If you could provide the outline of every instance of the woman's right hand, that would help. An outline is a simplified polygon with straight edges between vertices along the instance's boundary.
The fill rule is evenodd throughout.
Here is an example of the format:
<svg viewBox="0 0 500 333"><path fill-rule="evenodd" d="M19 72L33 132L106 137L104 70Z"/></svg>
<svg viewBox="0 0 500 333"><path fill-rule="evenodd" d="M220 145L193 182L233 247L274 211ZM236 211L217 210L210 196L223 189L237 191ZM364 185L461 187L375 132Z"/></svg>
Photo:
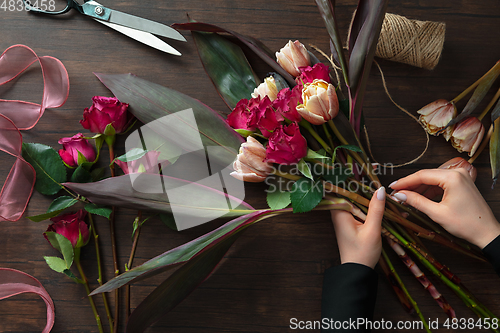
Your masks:
<svg viewBox="0 0 500 333"><path fill-rule="evenodd" d="M390 185L391 188L397 191L394 195L398 200L403 201L424 213L452 234L466 240L482 249L500 234L500 225L493 214L490 208L476 187L473 181L465 169L453 169L455 170L437 169L422 170L401 179ZM436 185L443 189L444 193L440 202L432 201L414 190L423 184L428 185Z"/></svg>

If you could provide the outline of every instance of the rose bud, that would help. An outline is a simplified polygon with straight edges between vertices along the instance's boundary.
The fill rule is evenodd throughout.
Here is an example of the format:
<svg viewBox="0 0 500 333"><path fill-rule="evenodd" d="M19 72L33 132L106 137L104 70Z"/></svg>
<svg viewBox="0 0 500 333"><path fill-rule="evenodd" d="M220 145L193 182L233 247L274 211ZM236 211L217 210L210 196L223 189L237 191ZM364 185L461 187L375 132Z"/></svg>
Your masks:
<svg viewBox="0 0 500 333"><path fill-rule="evenodd" d="M306 120L310 123L316 125L320 125L336 117L339 111L339 103L334 86L322 80L314 80L313 82L305 84L302 91L302 96L303 104L298 105L297 108L298 113Z"/></svg>
<svg viewBox="0 0 500 333"><path fill-rule="evenodd" d="M306 48L297 40L294 42L290 41L279 51L281 52L276 52L276 56L278 64L290 74L294 77L297 77L300 73L299 67L303 67L310 66L310 58Z"/></svg>
<svg viewBox="0 0 500 333"><path fill-rule="evenodd" d="M303 84L307 83L312 82L316 79L319 79L324 81L330 83L330 79L329 74L330 70L329 67L321 63L317 63L312 67L309 66L300 68L301 72L300 76L296 78L297 84Z"/></svg>
<svg viewBox="0 0 500 333"><path fill-rule="evenodd" d="M62 138L57 142L63 145L63 149L60 149L58 152L61 158L65 164L69 167L73 168L78 166L85 162L94 162L96 158L96 153L94 147L90 144L88 140L84 138L82 133L78 133L72 137ZM80 152L80 158L78 157Z"/></svg>
<svg viewBox="0 0 500 333"><path fill-rule="evenodd" d="M158 174L159 172L158 159L161 153L157 151L148 151L145 155L135 160L124 162L117 159L115 162L122 170L126 174L141 173ZM162 162L162 166L166 166L166 162Z"/></svg>
<svg viewBox="0 0 500 333"><path fill-rule="evenodd" d="M230 173L230 175L240 180L248 182L261 182L265 180L268 174L272 173L273 169L272 164L264 161L267 152L261 143L251 136L247 136L247 141L241 145L236 161L232 164L235 171Z"/></svg>
<svg viewBox="0 0 500 333"><path fill-rule="evenodd" d="M263 83L262 83L256 88L255 88L253 93L251 94L252 98L257 98L259 95L261 99L262 99L267 96L273 102L276 98L278 93L278 89L275 82L274 77L270 76L265 78Z"/></svg>
<svg viewBox="0 0 500 333"><path fill-rule="evenodd" d="M457 111L454 103L449 102L443 99L439 99L425 106L416 112L420 115L419 119L428 133L432 135L438 135L439 132L444 129L449 122L457 115ZM446 140L449 140L451 133L453 129L453 126L449 126L443 134Z"/></svg>
<svg viewBox="0 0 500 333"><path fill-rule="evenodd" d="M266 151L266 161L273 163L286 164L294 164L300 161L302 157L306 156L307 152L307 143L305 138L301 135L299 127L297 123L293 123L287 126L282 125L275 130L273 134L269 139Z"/></svg>
<svg viewBox="0 0 500 333"><path fill-rule="evenodd" d="M456 157L452 159L439 166L439 169L455 169L462 168L466 170L474 182L477 176L477 170L474 166L464 159L460 157Z"/></svg>
<svg viewBox="0 0 500 333"><path fill-rule="evenodd" d="M479 119L475 117L467 117L456 125L454 129L451 134L451 142L453 147L457 149L460 153L465 151L469 153L469 157L473 155L479 146L481 142L484 135L485 131L484 127Z"/></svg>
<svg viewBox="0 0 500 333"><path fill-rule="evenodd" d="M79 247L86 245L90 238L90 234L88 226L84 220L87 212L82 209L75 213L61 215L50 219L53 223L47 227L47 232L54 232L63 236L69 240L74 248ZM48 241L48 239L44 232L44 236Z"/></svg>
<svg viewBox="0 0 500 333"><path fill-rule="evenodd" d="M108 135L123 133L125 131L129 128L134 117L127 111L128 107L128 104L119 102L117 98L111 98L99 96L95 96L92 98L93 104L90 108L84 108L83 118L80 122L83 127L94 133L98 133ZM111 132L105 133L106 128L110 123L113 129Z"/></svg>
<svg viewBox="0 0 500 333"><path fill-rule="evenodd" d="M228 116L226 120L229 125L230 126L235 129L242 129L251 131L255 131L258 127L254 124L252 124L254 108L258 106L261 100L259 96L255 98L253 98L249 101L246 99L241 99L233 110Z"/></svg>

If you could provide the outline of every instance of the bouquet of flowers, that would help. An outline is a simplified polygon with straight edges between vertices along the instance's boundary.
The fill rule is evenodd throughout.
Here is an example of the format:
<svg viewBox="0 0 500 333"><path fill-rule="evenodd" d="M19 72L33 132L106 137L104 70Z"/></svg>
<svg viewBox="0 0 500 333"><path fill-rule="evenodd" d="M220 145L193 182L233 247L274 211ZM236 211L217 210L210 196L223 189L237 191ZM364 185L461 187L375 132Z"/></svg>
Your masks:
<svg viewBox="0 0 500 333"><path fill-rule="evenodd" d="M337 209L349 211L361 222L365 219L370 198L381 185L378 176L384 166L372 164L359 135L364 125L362 106L366 86L388 0L360 1L349 30L348 51L345 55L335 20L335 9L328 0L316 0L331 40L329 66L322 63L298 41L291 41L274 55L258 40L214 25L196 22L173 25L177 29L191 31L207 74L232 112L225 119L207 106L188 96L128 74L120 75L95 74L113 94L114 98L95 97L91 108L84 110L82 126L95 134L91 137L79 133L72 137L61 139L62 149L57 153L49 147L36 144L24 144L23 155L34 166L39 176L37 189L44 194L53 195L64 189L64 194L53 201L46 214L30 217L34 221L52 220L44 236L63 257L45 257L51 268L86 286L99 328L104 331L92 297L102 293L110 329L116 330L117 311L113 320L104 292L115 291L136 281L174 268L178 268L131 313L126 332L141 332L184 299L209 276L231 246L247 227L275 215ZM454 310L417 265L424 266L453 291L481 318L498 318L474 297L453 273L425 249L421 237L484 261L478 250L446 233L427 217L388 196L382 234L386 241L450 318L456 318ZM99 257L97 230L92 216L98 215L109 219L113 231L115 207L138 209L137 218L134 222L134 246L124 273L119 274L114 251L116 277L105 283L99 276L100 287L91 292L79 261L81 248L93 237ZM158 216L173 229L180 230L217 218L233 218L220 227L183 245L169 250L137 267L131 267L142 224L151 216ZM433 134L453 131L449 136L456 147L475 153L478 139L462 138L461 126L469 128L473 125L456 125L454 99L451 103L439 101L420 110L421 120ZM427 322L384 251L379 264L407 311L415 311L430 332ZM268 208L255 209L243 200L241 193L243 182L265 182ZM240 45L262 59L274 70L260 84ZM104 179L104 170L95 166L105 142L109 149L111 177ZM442 164L441 168L466 168L474 178L476 169L461 157ZM114 151L115 135L129 132L125 154L117 157ZM495 77L490 76L476 84L473 99L478 103L479 96L498 75L498 65L494 66ZM498 126L494 126L492 141L492 156L497 157ZM69 214L64 212L82 202L84 208ZM196 168L199 164L210 170L201 177ZM145 125L135 131L133 116ZM124 175L117 175L115 164L122 169ZM71 270L74 263L78 271L79 278ZM473 110L469 107L462 113L468 115ZM496 161L493 178L498 175ZM498 104L492 114L498 115ZM88 141L95 140L95 149Z"/></svg>

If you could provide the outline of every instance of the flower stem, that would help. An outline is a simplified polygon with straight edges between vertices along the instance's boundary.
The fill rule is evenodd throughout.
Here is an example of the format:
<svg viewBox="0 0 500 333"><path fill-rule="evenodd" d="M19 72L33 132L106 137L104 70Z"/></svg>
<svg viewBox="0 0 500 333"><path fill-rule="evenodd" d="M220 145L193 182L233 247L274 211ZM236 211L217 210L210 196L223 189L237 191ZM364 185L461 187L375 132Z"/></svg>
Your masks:
<svg viewBox="0 0 500 333"><path fill-rule="evenodd" d="M396 280L401 288L403 292L410 302L415 310L415 311L421 320L425 328L427 333L431 332L426 321L417 304L415 300L413 299L397 273L389 258L384 250L382 248L382 256L386 262L389 268L389 269L393 276Z"/></svg>
<svg viewBox="0 0 500 333"><path fill-rule="evenodd" d="M90 290L87 277L85 275L80 263L79 256L79 250L81 249L75 249L75 257L74 261L76 265L84 285L87 295L91 294L90 293ZM100 333L104 333L100 317L97 311L93 298L90 296L88 296L89 301L95 317L99 331Z"/></svg>
<svg viewBox="0 0 500 333"><path fill-rule="evenodd" d="M142 211L138 211L137 217L138 225L136 230L135 230L133 242L131 251L128 262L126 267L126 271L132 268L133 261L137 247L140 233L142 216ZM130 285L126 285L125 287L126 309L126 319L128 322L128 319L130 315Z"/></svg>
<svg viewBox="0 0 500 333"><path fill-rule="evenodd" d="M500 87L492 99L478 118L479 121L481 121L487 114L491 108L500 97Z"/></svg>
<svg viewBox="0 0 500 333"><path fill-rule="evenodd" d="M98 271L98 282L101 287L103 284L102 271L102 267L100 255L100 250L99 246L97 230L91 214L88 214L94 240L97 261ZM110 328L110 333L113 329L113 317L110 310L106 295L105 293L102 293L102 296Z"/></svg>
<svg viewBox="0 0 500 333"><path fill-rule="evenodd" d="M328 129L328 128L325 123L322 125L323 131L324 131L327 138L330 144L331 149L334 149L335 147L333 143L332 137Z"/></svg>
<svg viewBox="0 0 500 333"><path fill-rule="evenodd" d="M320 144L326 151L327 153L331 154L332 152L332 150L326 143L318 134L314 129L311 124L306 121L303 120L298 124L307 130Z"/></svg>
<svg viewBox="0 0 500 333"><path fill-rule="evenodd" d="M455 104L468 94L479 85L484 78L488 76L489 73L495 70L497 70L498 67L500 67L500 61L496 61L498 62L486 73L479 79L466 89L460 94L452 100L451 99L450 103L455 103Z"/></svg>

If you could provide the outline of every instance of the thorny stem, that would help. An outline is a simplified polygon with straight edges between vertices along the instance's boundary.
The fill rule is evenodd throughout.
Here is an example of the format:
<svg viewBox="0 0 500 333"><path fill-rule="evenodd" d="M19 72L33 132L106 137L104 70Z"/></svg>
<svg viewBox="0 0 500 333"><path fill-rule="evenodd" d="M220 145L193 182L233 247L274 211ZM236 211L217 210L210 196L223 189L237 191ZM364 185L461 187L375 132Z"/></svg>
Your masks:
<svg viewBox="0 0 500 333"><path fill-rule="evenodd" d="M91 294L90 293L90 290L87 277L85 275L80 263L79 257L79 253L80 249L78 248L76 249L75 250L75 259L74 261L76 265L84 285L87 295ZM97 323L98 328L100 333L104 333L100 317L98 313L93 299L92 296L88 296L89 301Z"/></svg>
<svg viewBox="0 0 500 333"><path fill-rule="evenodd" d="M103 284L102 271L102 267L100 255L100 250L99 246L97 230L91 214L88 214L94 240L97 261L98 271L98 280L97 280L100 286L104 285ZM110 310L106 295L105 293L102 293L102 296L110 328L110 332L112 332L113 328L113 317Z"/></svg>
<svg viewBox="0 0 500 333"><path fill-rule="evenodd" d="M480 146L474 154L468 161L468 163L472 164L479 156L489 143L494 128L493 124L491 124L489 129Z"/></svg>
<svg viewBox="0 0 500 333"><path fill-rule="evenodd" d="M135 230L133 242L131 251L128 262L126 267L126 271L132 268L133 261L137 247L140 233L142 216L142 211L138 211L137 218L138 225L136 230ZM130 298L130 285L126 285L125 287L126 309L126 318L127 322L130 315L130 305L131 307Z"/></svg>
<svg viewBox="0 0 500 333"><path fill-rule="evenodd" d="M500 67L500 61L496 61L498 62L486 73L479 79L466 89L460 94L452 100L451 99L450 103L455 103L455 104L468 94L479 85L484 78L491 72L497 69L497 67Z"/></svg>
<svg viewBox="0 0 500 333"><path fill-rule="evenodd" d="M426 321L417 304L415 300L413 299L400 278L391 262L385 251L382 248L382 255L388 265L391 272L403 291L406 296L415 309L415 311L421 320L426 330L426 332L431 333L431 332Z"/></svg>

